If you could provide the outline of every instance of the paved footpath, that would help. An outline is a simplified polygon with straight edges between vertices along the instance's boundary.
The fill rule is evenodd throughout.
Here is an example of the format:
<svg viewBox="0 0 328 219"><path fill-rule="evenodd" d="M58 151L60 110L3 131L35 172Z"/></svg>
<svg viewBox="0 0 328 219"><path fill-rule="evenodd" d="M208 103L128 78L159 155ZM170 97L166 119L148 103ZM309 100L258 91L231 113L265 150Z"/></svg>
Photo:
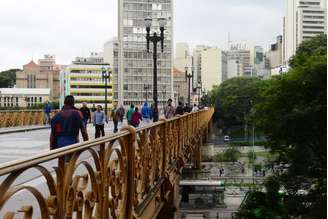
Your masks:
<svg viewBox="0 0 328 219"><path fill-rule="evenodd" d="M42 129L23 132L22 131L4 134L0 134L0 164L10 161L23 158L45 152L49 150L49 145L50 127ZM109 121L105 126L105 134L107 135L113 133L113 122ZM89 139L94 139L95 130L92 124L89 124L87 130L89 135ZM119 130L122 126L127 125L126 121L123 121L123 124L119 123ZM8 128L4 129L0 129L0 132L4 130L8 131L9 130L13 130L16 128ZM148 125L142 122L140 126ZM18 130L22 129L22 127L19 127Z"/></svg>

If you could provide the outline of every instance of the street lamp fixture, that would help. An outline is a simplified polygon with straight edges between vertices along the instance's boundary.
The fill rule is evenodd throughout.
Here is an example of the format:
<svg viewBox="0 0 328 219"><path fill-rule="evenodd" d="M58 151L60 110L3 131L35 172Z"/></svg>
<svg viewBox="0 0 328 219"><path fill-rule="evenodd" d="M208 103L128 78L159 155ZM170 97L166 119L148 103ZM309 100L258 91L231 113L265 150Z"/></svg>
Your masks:
<svg viewBox="0 0 328 219"><path fill-rule="evenodd" d="M188 79L188 102L189 108L191 103L190 97L191 87L191 82L193 81L194 73L194 67L192 66L191 68L192 72L191 74L189 73L188 72L189 67L186 66L185 69L185 76L186 82Z"/></svg>
<svg viewBox="0 0 328 219"><path fill-rule="evenodd" d="M145 17L145 22L147 34L146 33L147 47L147 51L149 54L149 45L151 41L153 44L153 93L154 109L154 113L153 122L157 122L159 118L158 107L158 101L157 80L157 43L160 42L161 46L161 51L163 54L164 46L164 26L167 20L163 18L159 18L158 20L160 28L160 33L159 37L155 31L152 36L150 33L150 30L152 22L151 18L147 17L146 19Z"/></svg>
<svg viewBox="0 0 328 219"><path fill-rule="evenodd" d="M108 68L102 67L102 81L105 82L105 109L106 121L108 121L107 116L108 109L107 106L107 94L108 94L107 90L108 86L108 82L110 82L110 75L111 73Z"/></svg>
<svg viewBox="0 0 328 219"><path fill-rule="evenodd" d="M150 85L148 84L144 84L144 89L146 92L146 102L148 102L148 90L150 89Z"/></svg>
<svg viewBox="0 0 328 219"><path fill-rule="evenodd" d="M198 93L198 106L200 103L200 96L202 88L202 84L200 80L199 79L197 87Z"/></svg>

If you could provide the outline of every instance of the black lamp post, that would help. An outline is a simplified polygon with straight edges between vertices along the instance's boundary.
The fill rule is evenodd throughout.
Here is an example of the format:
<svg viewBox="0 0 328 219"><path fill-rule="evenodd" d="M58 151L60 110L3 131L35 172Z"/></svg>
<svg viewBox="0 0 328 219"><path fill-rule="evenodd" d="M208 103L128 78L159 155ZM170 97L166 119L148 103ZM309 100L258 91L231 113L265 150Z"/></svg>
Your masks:
<svg viewBox="0 0 328 219"><path fill-rule="evenodd" d="M154 113L153 122L157 122L159 118L158 107L158 101L157 80L157 43L160 42L161 44L161 51L163 54L164 46L164 30L165 20L164 18L160 18L158 19L160 28L160 33L159 37L155 31L151 37L150 33L150 29L152 21L152 19L150 18L146 18L145 20L147 35L146 33L147 47L147 52L149 52L149 43L152 42L153 44L153 93L154 109Z"/></svg>
<svg viewBox="0 0 328 219"><path fill-rule="evenodd" d="M102 81L105 82L105 109L106 121L108 121L107 118L107 92L108 83L110 80L110 72L107 68L103 67L102 68Z"/></svg>
<svg viewBox="0 0 328 219"><path fill-rule="evenodd" d="M185 70L185 74L186 82L188 78L188 102L189 108L191 103L190 97L190 93L191 87L190 82L194 81L193 80L194 74L194 67L191 67L192 71L192 72L190 75L188 72L188 68L186 65Z"/></svg>
<svg viewBox="0 0 328 219"><path fill-rule="evenodd" d="M179 101L179 97L180 93L179 95L180 86L178 84L177 86L177 90L176 94L175 105L177 106Z"/></svg>
<svg viewBox="0 0 328 219"><path fill-rule="evenodd" d="M144 84L144 89L146 92L146 102L148 102L148 90L150 89L150 85L148 84Z"/></svg>
<svg viewBox="0 0 328 219"><path fill-rule="evenodd" d="M202 85L200 80L199 79L197 88L198 92L198 106L200 103L200 93L202 89Z"/></svg>
<svg viewBox="0 0 328 219"><path fill-rule="evenodd" d="M166 98L166 87L167 86L163 85L162 94L163 100L167 99ZM163 110L164 108L164 100L163 102Z"/></svg>

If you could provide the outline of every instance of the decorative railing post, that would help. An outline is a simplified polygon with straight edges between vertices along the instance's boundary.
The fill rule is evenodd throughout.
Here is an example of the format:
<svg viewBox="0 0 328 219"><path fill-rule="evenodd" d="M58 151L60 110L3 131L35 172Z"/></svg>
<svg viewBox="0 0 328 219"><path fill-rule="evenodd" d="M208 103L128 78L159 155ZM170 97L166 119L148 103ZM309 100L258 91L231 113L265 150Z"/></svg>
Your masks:
<svg viewBox="0 0 328 219"><path fill-rule="evenodd" d="M123 145L127 148L125 148L127 157L126 161L127 163L127 189L126 194L125 194L127 198L126 201L126 208L124 213L123 211L121 215L120 213L120 218L123 219L132 219L133 217L133 213L135 197L135 157L136 131L133 127L129 126L130 127L125 127L121 130L126 130L130 132L128 136L127 144Z"/></svg>
<svg viewBox="0 0 328 219"><path fill-rule="evenodd" d="M162 147L162 162L161 166L160 175L161 177L165 177L165 173L167 160L167 143L168 145L167 136L167 125L168 127L167 120L165 119L160 119L165 123L161 126L164 127L161 129Z"/></svg>

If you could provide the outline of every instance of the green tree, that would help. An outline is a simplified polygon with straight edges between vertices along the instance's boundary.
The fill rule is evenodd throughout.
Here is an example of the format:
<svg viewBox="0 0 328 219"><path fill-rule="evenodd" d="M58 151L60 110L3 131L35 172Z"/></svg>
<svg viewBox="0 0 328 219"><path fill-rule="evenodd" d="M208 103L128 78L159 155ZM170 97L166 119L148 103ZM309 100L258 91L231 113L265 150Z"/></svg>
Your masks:
<svg viewBox="0 0 328 219"><path fill-rule="evenodd" d="M269 141L269 145L273 152L278 152L278 163L288 164L287 172L279 176L288 193L286 203L289 215L294 216L301 216L305 218L326 218L326 188L327 134L327 109L326 105L327 95L327 65L326 42L327 40L325 35L320 35L310 40L306 41L300 45L295 56L290 61L291 68L287 74L275 77L270 80L269 87L262 92L261 97L261 102L256 105L253 117L257 127L263 130ZM307 190L307 194L299 195L298 190Z"/></svg>
<svg viewBox="0 0 328 219"><path fill-rule="evenodd" d="M279 194L280 182L276 178L270 177L265 181L264 187L265 185L265 192L257 191L251 191L247 194L246 198L238 210L235 218L242 219L264 219L262 218L270 219L287 218L286 211L283 202L283 195Z"/></svg>
<svg viewBox="0 0 328 219"><path fill-rule="evenodd" d="M257 156L256 158L256 153L252 151L249 151L247 154L248 160L250 164L254 164L255 160L256 162Z"/></svg>
<svg viewBox="0 0 328 219"><path fill-rule="evenodd" d="M235 162L240 158L241 154L239 150L235 147L231 147L227 149L222 153L220 153L215 156L215 160L218 162Z"/></svg>
<svg viewBox="0 0 328 219"><path fill-rule="evenodd" d="M237 77L225 81L219 86L214 86L212 90L209 93L212 103L215 107L215 113L214 117L220 126L243 125L245 121L251 110L253 104L254 104L259 100L259 96L262 89L266 86L266 82L256 78L250 77Z"/></svg>
<svg viewBox="0 0 328 219"><path fill-rule="evenodd" d="M15 85L16 81L16 72L20 70L18 69L11 69L4 71L0 72L0 87L2 88L6 88L13 87Z"/></svg>

